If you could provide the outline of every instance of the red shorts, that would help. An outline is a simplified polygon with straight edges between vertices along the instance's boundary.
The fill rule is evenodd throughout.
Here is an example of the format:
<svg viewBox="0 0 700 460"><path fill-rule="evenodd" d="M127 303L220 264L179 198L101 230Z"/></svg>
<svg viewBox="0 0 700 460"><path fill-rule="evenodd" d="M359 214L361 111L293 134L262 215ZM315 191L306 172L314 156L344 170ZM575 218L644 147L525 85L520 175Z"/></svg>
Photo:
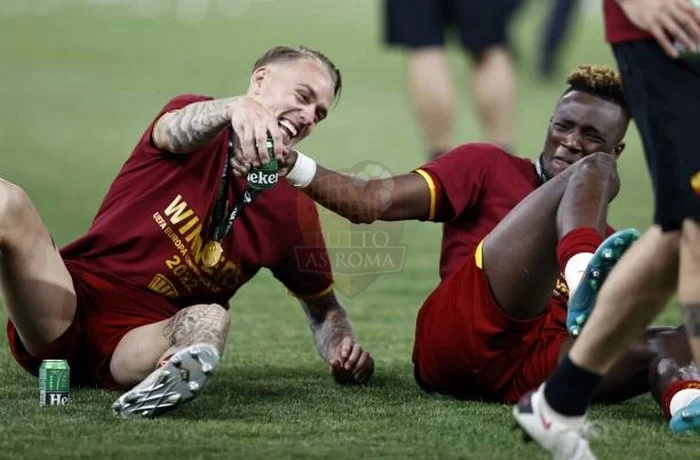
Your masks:
<svg viewBox="0 0 700 460"><path fill-rule="evenodd" d="M66 265L72 277L77 299L76 315L70 327L57 339L35 356L30 355L25 349L13 324L8 321L7 327L8 341L15 360L26 370L37 377L40 364L45 359L66 359L71 367L71 383L75 385L104 387L110 389L123 389L110 374L110 363L113 352L124 335L132 329L172 317L179 310L162 296L132 287L128 287L118 281L91 273L77 263L66 261Z"/></svg>
<svg viewBox="0 0 700 460"><path fill-rule="evenodd" d="M503 402L516 402L522 394L542 383L556 367L561 346L568 335L565 325L565 304L554 297L543 314L536 318L522 321L508 317L498 305L491 292L485 274L480 268L480 257L471 256L461 268L447 277L426 300L418 314L413 355L416 380L423 389L451 395L461 399L473 399Z"/></svg>

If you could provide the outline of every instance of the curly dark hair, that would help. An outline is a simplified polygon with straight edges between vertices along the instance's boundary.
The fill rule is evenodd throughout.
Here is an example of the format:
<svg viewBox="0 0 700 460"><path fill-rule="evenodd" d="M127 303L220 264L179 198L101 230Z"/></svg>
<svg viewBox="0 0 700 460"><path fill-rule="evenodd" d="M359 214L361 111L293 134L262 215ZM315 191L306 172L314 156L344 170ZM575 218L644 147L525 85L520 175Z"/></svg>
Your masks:
<svg viewBox="0 0 700 460"><path fill-rule="evenodd" d="M263 66L274 62L295 60L302 59L312 59L316 60L325 66L334 80L334 97L337 99L342 89L342 79L341 72L331 60L325 55L319 51L302 45L298 46L279 45L269 49L259 58L255 61L252 72Z"/></svg>
<svg viewBox="0 0 700 460"><path fill-rule="evenodd" d="M578 65L567 77L566 83L570 85L565 94L573 90L582 91L615 103L619 105L627 112L627 107L624 98L622 87L622 80L619 74L615 70L608 66L595 64Z"/></svg>

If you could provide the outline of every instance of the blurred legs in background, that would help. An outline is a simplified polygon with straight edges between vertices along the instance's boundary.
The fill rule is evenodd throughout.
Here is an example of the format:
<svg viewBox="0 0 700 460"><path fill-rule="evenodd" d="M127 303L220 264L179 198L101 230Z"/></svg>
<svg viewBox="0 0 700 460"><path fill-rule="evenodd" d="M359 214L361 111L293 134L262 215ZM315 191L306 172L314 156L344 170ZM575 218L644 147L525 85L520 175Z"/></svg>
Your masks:
<svg viewBox="0 0 700 460"><path fill-rule="evenodd" d="M450 72L445 43L445 31L455 28L459 35L460 43L473 62L472 77L469 91L473 94L475 110L486 140L508 148L514 143L514 120L516 100L516 76L512 57L508 44L508 29L512 15L520 4L520 0L493 0L486 2L479 0L385 0L385 42L391 45L398 45L408 49L407 83L413 109L430 157L436 157L452 147L455 115L455 86Z"/></svg>
<svg viewBox="0 0 700 460"><path fill-rule="evenodd" d="M408 80L409 92L416 117L426 140L428 150L432 156L436 156L448 150L452 145L455 111L455 90L445 49L436 46L416 49L410 52L408 62ZM516 77L511 53L504 46L491 46L475 59L470 89L474 99L474 108L487 140L509 148L513 143L514 113L516 94Z"/></svg>
<svg viewBox="0 0 700 460"><path fill-rule="evenodd" d="M409 92L414 112L426 143L429 154L434 157L450 149L452 145L452 139L455 111L455 91L447 57L444 47L440 46L419 48L410 52L408 60L408 82Z"/></svg>
<svg viewBox="0 0 700 460"><path fill-rule="evenodd" d="M472 88L476 111L487 140L491 141L508 149L512 148L514 140L514 121L516 101L516 74L512 54L506 46L496 45L486 49L478 56L474 58L474 64L472 82Z"/></svg>
<svg viewBox="0 0 700 460"><path fill-rule="evenodd" d="M540 38L540 45L537 66L537 70L540 78L547 80L552 79L556 74L559 62L559 53L574 20L575 10L580 3L580 0L550 0L551 5L542 28L541 27L542 34Z"/></svg>

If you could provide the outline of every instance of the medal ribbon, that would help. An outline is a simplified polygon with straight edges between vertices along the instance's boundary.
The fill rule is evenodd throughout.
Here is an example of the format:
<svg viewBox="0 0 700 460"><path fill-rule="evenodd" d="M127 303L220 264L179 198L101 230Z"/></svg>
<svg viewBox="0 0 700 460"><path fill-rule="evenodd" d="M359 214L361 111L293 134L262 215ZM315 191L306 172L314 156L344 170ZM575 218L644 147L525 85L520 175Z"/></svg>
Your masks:
<svg viewBox="0 0 700 460"><path fill-rule="evenodd" d="M231 163L233 158L235 147L234 134L232 129L228 143L227 158L224 167L217 197L211 220L211 225L213 229L211 240L218 242L222 241L231 229L236 219L245 206L251 203L259 191L248 186L244 192L243 196L239 198L230 211L228 209L229 202L227 196L232 174L232 167Z"/></svg>

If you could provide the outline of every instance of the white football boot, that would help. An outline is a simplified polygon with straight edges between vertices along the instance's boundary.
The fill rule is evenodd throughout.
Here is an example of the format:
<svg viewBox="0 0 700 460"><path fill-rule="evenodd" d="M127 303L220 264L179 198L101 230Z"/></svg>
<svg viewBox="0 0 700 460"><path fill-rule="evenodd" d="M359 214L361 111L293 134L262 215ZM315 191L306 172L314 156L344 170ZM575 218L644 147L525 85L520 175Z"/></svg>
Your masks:
<svg viewBox="0 0 700 460"><path fill-rule="evenodd" d="M513 412L516 422L514 428L520 427L523 431L523 439L527 442L534 440L545 450L550 453L552 460L595 460L596 458L590 449L587 437L591 430L590 426L585 420L575 424L568 424L563 422L560 416L549 416L544 405L544 395L543 391L544 385L541 385L536 391L532 391L522 396L519 402L513 407Z"/></svg>
<svg viewBox="0 0 700 460"><path fill-rule="evenodd" d="M112 406L115 415L124 418L135 415L146 417L154 417L174 409L195 398L218 367L220 359L218 351L214 346L207 344L195 344L180 350L174 354L140 383L129 391L120 396Z"/></svg>

